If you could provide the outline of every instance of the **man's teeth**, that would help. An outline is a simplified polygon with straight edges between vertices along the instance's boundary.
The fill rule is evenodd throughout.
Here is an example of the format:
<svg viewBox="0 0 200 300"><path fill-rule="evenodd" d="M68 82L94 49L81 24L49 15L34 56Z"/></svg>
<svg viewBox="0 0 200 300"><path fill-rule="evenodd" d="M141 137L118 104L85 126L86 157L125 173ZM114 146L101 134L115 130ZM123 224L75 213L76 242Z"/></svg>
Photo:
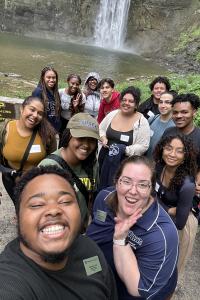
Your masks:
<svg viewBox="0 0 200 300"><path fill-rule="evenodd" d="M46 227L40 231L44 232L43 233L49 234L53 234L61 232L64 230L64 226L62 225L53 225L51 226Z"/></svg>

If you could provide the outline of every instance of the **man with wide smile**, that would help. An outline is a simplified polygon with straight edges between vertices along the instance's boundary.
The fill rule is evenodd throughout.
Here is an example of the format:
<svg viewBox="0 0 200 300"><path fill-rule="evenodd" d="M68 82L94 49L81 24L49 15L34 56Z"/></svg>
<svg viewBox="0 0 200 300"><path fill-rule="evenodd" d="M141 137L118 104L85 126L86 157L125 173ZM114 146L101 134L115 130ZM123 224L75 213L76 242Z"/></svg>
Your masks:
<svg viewBox="0 0 200 300"><path fill-rule="evenodd" d="M35 168L26 173L17 185L15 194L17 202L18 234L18 238L9 243L3 252L0 256L0 300L20 299L51 300L57 299L62 300L68 299L72 300L79 299L117 299L115 283L111 272L99 248L88 238L79 234L81 225L81 215L74 188L68 173L62 169L52 166Z"/></svg>
<svg viewBox="0 0 200 300"><path fill-rule="evenodd" d="M176 133L181 133L188 136L193 144L195 149L198 153L197 158L197 163L199 167L200 165L200 128L196 127L194 123L194 118L198 109L200 106L200 100L198 96L192 93L189 93L185 94L180 94L175 97L172 101L172 118L175 124L175 126L173 127L167 128L163 134L163 137L166 136L174 135Z"/></svg>

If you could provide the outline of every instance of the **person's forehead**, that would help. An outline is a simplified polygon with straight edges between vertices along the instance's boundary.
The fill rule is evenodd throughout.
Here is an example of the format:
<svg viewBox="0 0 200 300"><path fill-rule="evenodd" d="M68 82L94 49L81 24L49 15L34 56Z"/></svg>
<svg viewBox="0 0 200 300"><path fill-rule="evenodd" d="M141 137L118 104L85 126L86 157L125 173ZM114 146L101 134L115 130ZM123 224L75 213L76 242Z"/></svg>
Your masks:
<svg viewBox="0 0 200 300"><path fill-rule="evenodd" d="M59 192L60 190L68 192L75 196L75 193L73 188L69 182L64 178L58 175L54 174L42 174L44 175L39 175L34 178L28 182L23 191L21 196L22 200L27 197L31 196L31 193L45 193L47 194L51 192Z"/></svg>
<svg viewBox="0 0 200 300"><path fill-rule="evenodd" d="M161 82L158 82L154 84L153 88L162 87L166 88L166 87L165 83Z"/></svg>
<svg viewBox="0 0 200 300"><path fill-rule="evenodd" d="M122 172L122 176L127 176L131 178L134 177L136 178L137 177L141 179L148 179L150 178L152 173L150 168L146 165L142 163L130 163L126 164Z"/></svg>
<svg viewBox="0 0 200 300"><path fill-rule="evenodd" d="M187 109L188 110L192 110L193 108L190 102L188 101L184 102L176 102L173 107L173 110L179 111Z"/></svg>
<svg viewBox="0 0 200 300"><path fill-rule="evenodd" d="M55 76L56 78L56 75L54 71L50 70L49 70L47 71L46 71L45 75L48 76Z"/></svg>
<svg viewBox="0 0 200 300"><path fill-rule="evenodd" d="M101 86L101 88L106 87L112 88L111 87L111 86L108 82L104 82Z"/></svg>
<svg viewBox="0 0 200 300"><path fill-rule="evenodd" d="M167 100L172 101L173 97L172 95L168 94L164 94L160 96L160 101L166 101Z"/></svg>

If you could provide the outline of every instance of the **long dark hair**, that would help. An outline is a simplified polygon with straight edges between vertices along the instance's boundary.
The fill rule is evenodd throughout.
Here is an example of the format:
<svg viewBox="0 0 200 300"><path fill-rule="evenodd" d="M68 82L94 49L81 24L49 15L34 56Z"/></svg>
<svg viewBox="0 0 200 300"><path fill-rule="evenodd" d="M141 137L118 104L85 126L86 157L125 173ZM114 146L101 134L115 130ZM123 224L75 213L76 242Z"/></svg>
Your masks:
<svg viewBox="0 0 200 300"><path fill-rule="evenodd" d="M54 139L56 132L55 130L48 121L44 115L40 123L36 125L35 129L36 128L42 140L42 142L45 148L46 148L47 145L50 144L51 140ZM26 97L22 104L22 107L24 110L25 106L30 105L32 101L36 101L40 102L43 106L44 108L44 104L43 100L37 97L32 96Z"/></svg>
<svg viewBox="0 0 200 300"><path fill-rule="evenodd" d="M155 161L156 161L157 165L165 166L165 163L162 157L163 155L163 148L173 140L175 139L179 139L182 143L184 147L184 159L182 163L177 168L174 176L171 180L169 185L168 190L175 190L180 187L184 180L186 176L190 176L195 177L197 169L197 165L196 160L197 153L194 148L192 141L186 136L182 134L175 134L173 135L167 136L162 138L155 148L153 155Z"/></svg>
<svg viewBox="0 0 200 300"><path fill-rule="evenodd" d="M83 168L88 176L89 179L91 183L92 189L94 189L94 179L93 168L97 160L96 157L96 155L98 144L96 139L96 146L95 148L89 156L83 161L81 161L81 164ZM63 133L59 144L59 149L60 147L67 148L71 138L72 138L72 136L69 128L66 128Z"/></svg>
<svg viewBox="0 0 200 300"><path fill-rule="evenodd" d="M59 116L61 108L61 103L59 94L58 89L58 74L56 70L53 67L47 66L46 67L42 69L40 78L38 86L39 85L40 85L42 89L42 95L44 103L45 109L46 112L48 102L47 89L44 79L44 77L47 71L52 71L55 73L56 77L56 81L55 85L52 90L55 101L55 108L56 116Z"/></svg>

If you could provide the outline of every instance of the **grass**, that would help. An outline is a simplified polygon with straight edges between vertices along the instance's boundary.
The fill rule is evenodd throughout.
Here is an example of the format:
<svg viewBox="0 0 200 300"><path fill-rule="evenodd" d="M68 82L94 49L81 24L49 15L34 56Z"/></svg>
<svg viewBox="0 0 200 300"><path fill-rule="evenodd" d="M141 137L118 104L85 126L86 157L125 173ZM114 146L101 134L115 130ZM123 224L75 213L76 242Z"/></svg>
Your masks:
<svg viewBox="0 0 200 300"><path fill-rule="evenodd" d="M21 98L23 99L31 94L35 86L34 83L25 81L19 78L17 79L6 77L0 76L0 86L1 96L4 96L16 98ZM169 74L168 77L170 79L171 87L174 90L178 93L196 93L200 98L200 75L195 74L185 75ZM120 91L129 86L133 85L140 88L142 101L146 100L150 96L150 92L149 85L153 78L154 77L143 77L130 81L125 81L120 83L116 85L116 89ZM195 120L196 124L200 127L200 111L198 111ZM65 87L66 85L64 81L59 81L59 88Z"/></svg>

